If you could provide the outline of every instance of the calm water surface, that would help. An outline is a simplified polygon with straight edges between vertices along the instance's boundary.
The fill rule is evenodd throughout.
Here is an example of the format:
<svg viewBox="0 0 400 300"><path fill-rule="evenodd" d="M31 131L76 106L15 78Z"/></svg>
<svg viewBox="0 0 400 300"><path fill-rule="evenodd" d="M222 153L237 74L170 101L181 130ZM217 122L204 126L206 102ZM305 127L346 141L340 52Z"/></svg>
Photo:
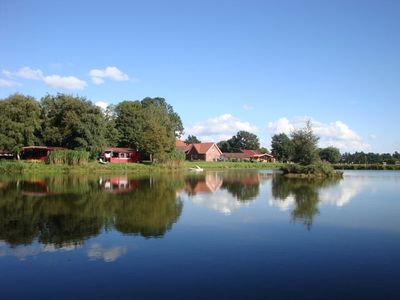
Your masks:
<svg viewBox="0 0 400 300"><path fill-rule="evenodd" d="M400 299L400 171L348 171L342 180L315 181L287 179L268 171L227 171L137 178L126 176L78 177L40 177L0 178L0 299Z"/></svg>

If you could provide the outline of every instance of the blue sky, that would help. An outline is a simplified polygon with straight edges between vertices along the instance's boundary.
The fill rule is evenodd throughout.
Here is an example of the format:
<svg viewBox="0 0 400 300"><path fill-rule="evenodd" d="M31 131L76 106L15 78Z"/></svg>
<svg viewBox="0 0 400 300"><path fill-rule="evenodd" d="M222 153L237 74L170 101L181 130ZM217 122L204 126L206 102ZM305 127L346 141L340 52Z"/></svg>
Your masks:
<svg viewBox="0 0 400 300"><path fill-rule="evenodd" d="M0 99L16 92L32 95L39 99L47 93L63 92L86 97L96 103L114 104L124 100L160 96L166 99L182 117L186 134L194 134L204 141L228 138L240 130L254 131L268 148L271 135L292 130L304 124L304 120L311 119L316 133L321 137L321 146L335 145L345 152L359 150L381 152L400 151L399 115L400 107L400 0L357 1L345 0L208 1L117 1L41 1L1 0L0 5Z"/></svg>

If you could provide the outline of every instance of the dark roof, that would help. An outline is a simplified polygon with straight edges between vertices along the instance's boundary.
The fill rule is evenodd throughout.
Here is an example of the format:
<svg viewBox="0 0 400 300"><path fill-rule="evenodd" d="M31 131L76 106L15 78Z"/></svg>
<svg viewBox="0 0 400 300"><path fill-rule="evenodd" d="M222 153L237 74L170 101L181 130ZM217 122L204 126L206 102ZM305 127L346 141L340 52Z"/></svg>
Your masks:
<svg viewBox="0 0 400 300"><path fill-rule="evenodd" d="M58 147L44 146L25 146L27 147L23 147L23 150L37 149L54 150L64 150L66 149L62 147Z"/></svg>

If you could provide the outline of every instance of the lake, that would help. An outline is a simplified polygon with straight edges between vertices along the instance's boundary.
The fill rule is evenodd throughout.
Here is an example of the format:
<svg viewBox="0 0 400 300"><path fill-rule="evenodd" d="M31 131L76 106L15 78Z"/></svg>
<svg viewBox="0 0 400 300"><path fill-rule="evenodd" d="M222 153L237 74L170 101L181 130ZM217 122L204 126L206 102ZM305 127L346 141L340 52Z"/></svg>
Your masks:
<svg viewBox="0 0 400 300"><path fill-rule="evenodd" d="M346 171L342 180L321 180L287 179L271 171L208 171L203 174L172 174L147 177L133 177L125 175L30 177L0 177L0 299L400 299L400 171Z"/></svg>

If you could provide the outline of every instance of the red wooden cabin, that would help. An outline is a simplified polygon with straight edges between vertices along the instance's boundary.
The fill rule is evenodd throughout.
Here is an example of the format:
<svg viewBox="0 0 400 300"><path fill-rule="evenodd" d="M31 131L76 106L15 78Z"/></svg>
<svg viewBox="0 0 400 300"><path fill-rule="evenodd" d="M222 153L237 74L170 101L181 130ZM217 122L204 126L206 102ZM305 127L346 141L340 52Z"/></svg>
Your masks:
<svg viewBox="0 0 400 300"><path fill-rule="evenodd" d="M129 148L123 148L111 147L105 149L102 154L102 158L107 162L128 162L132 163L139 162L140 158L140 154L135 149Z"/></svg>
<svg viewBox="0 0 400 300"><path fill-rule="evenodd" d="M26 146L28 147L23 147L23 150L21 156L22 159L31 160L38 160L45 161L47 158L50 152L56 150L65 150L64 148L58 147L37 146Z"/></svg>

